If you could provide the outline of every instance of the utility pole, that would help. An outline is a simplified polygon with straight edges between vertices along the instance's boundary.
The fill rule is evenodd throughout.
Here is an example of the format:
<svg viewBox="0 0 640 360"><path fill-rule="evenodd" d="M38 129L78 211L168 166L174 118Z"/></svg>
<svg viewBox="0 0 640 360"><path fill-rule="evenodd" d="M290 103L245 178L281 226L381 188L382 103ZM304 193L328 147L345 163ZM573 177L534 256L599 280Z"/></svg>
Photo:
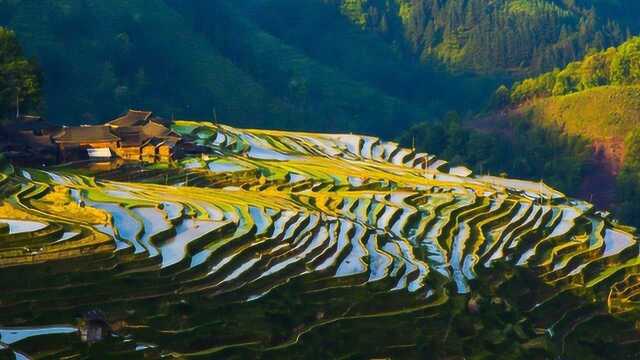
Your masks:
<svg viewBox="0 0 640 360"><path fill-rule="evenodd" d="M19 88L17 88L16 91L16 120L19 120L20 118L20 103L19 92Z"/></svg>
<svg viewBox="0 0 640 360"><path fill-rule="evenodd" d="M217 112L215 107L212 108L213 120L216 125L218 123Z"/></svg>

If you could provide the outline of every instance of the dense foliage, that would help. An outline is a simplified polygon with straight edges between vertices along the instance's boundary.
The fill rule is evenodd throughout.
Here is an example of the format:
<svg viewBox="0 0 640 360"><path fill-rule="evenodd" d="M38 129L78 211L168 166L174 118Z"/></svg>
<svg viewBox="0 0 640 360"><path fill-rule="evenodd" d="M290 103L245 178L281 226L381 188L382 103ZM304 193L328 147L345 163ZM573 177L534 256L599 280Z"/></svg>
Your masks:
<svg viewBox="0 0 640 360"><path fill-rule="evenodd" d="M595 1L558 1L416 0L275 0L271 1L135 0L113 4L84 0L0 0L0 23L14 28L30 56L36 57L44 69L49 119L66 123L87 123L104 121L129 108L149 108L166 117L216 119L243 126L370 133L388 137L396 135L413 123L444 114L447 110L474 111L487 102L487 94L500 82L511 82L508 77L498 77L495 73L534 72L573 61L588 49L609 46L626 38L627 29L635 30L618 5ZM453 75L444 70L457 69L493 74L489 76Z"/></svg>
<svg viewBox="0 0 640 360"><path fill-rule="evenodd" d="M533 73L548 70L581 57L590 49L599 49L622 42L630 31L635 31L638 26L628 11L640 10L639 5L625 4L632 1L618 2L598 0L566 0L562 1L544 0L366 0L324 0L339 5L344 13L360 26L382 34L390 41L424 62L441 62L455 69L489 73L508 71L519 73Z"/></svg>
<svg viewBox="0 0 640 360"><path fill-rule="evenodd" d="M617 188L618 214L622 220L640 227L640 220L637 215L640 214L640 129L637 129L630 133L625 141L626 155L623 168L617 178Z"/></svg>
<svg viewBox="0 0 640 360"><path fill-rule="evenodd" d="M492 107L498 110L510 105L506 112L513 119L526 117L538 126L560 128L569 136L579 136L592 141L595 147L604 151L599 162L604 162L596 171L603 174L591 174L602 179L595 180L595 184L608 177L611 184L603 188L591 188L591 193L611 194L608 206L616 210L615 215L629 224L640 226L639 214L640 186L640 135L638 131L638 120L640 116L640 37L635 37L616 47L612 47L600 52L593 52L582 60L570 63L565 67L515 84L511 90L502 85L495 93L492 99Z"/></svg>
<svg viewBox="0 0 640 360"><path fill-rule="evenodd" d="M15 117L18 104L23 113L27 113L40 110L42 104L41 91L41 80L38 68L34 62L25 57L19 44L16 38L15 33L4 28L0 27L0 120Z"/></svg>
<svg viewBox="0 0 640 360"><path fill-rule="evenodd" d="M66 123L83 123L104 121L129 108L147 108L167 117L210 119L214 117L236 125L330 131L350 131L395 136L408 124L450 108L472 108L485 102L487 90L495 88L495 80L454 78L443 73L436 73L399 52L378 35L364 31L352 23L334 7L319 1L217 1L136 0L114 4L82 0L0 0L0 24L8 24L15 29L30 54L38 58L44 69L49 118ZM462 104L456 100L462 93L469 102Z"/></svg>
<svg viewBox="0 0 640 360"><path fill-rule="evenodd" d="M517 103L529 99L537 97L559 96L607 85L625 85L636 84L640 82L640 37L635 37L616 48L610 48L605 51L593 53L582 60L570 63L563 69L558 69L534 78L528 79L514 85L511 95L512 101Z"/></svg>
<svg viewBox="0 0 640 360"><path fill-rule="evenodd" d="M441 158L450 160L451 165L468 165L478 174L506 175L518 178L541 179L555 187L570 194L576 194L584 174L590 167L591 150L588 142L578 137L567 136L558 129L535 126L526 120L520 120L509 124L504 133L486 133L469 127L455 114L448 114L442 121L428 122L415 125L399 138L400 142L406 146L414 145L417 150L434 154Z"/></svg>

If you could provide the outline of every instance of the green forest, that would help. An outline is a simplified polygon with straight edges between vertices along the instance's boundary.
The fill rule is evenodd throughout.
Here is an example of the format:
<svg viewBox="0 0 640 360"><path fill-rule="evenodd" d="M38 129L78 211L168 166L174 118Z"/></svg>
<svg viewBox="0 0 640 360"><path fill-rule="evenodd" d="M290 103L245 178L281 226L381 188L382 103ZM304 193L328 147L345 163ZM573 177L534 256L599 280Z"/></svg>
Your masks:
<svg viewBox="0 0 640 360"><path fill-rule="evenodd" d="M241 126L334 131L353 131L393 136L403 131L397 124L409 124L452 108L467 109L482 106L488 93L496 84L496 79L453 75L424 66L403 54L376 34L365 31L340 14L339 8L320 1L208 1L136 0L123 3L119 6L87 0L1 0L0 5L0 24L14 30L29 56L36 58L43 68L46 113L51 120L70 124L102 122L130 108L150 109L167 118L216 119ZM461 105L454 100L462 92L469 101ZM295 7L297 11L281 12L282 7Z"/></svg>
<svg viewBox="0 0 640 360"><path fill-rule="evenodd" d="M640 37L635 37L617 47L611 47L604 51L590 54L580 61L572 62L562 69L558 69L535 78L527 79L514 85L510 95L510 102L517 103L533 98L539 97L560 96L574 93L597 87L611 85L626 86L640 83Z"/></svg>
<svg viewBox="0 0 640 360"><path fill-rule="evenodd" d="M408 147L414 146L421 151L430 151L440 158L448 159L453 166L462 165L468 166L478 174L488 174L520 178L540 180L575 196L585 173L591 170L591 162L592 151L588 141L582 137L565 135L559 128L537 126L526 119L504 124L504 132L484 132L469 126L470 118L463 122L457 113L449 113L441 119L417 124L406 131L399 139L402 144Z"/></svg>
<svg viewBox="0 0 640 360"><path fill-rule="evenodd" d="M587 52L620 43L636 30L636 23L627 16L637 6L608 1L561 1L357 0L189 1L167 0L127 1L117 6L89 0L0 0L0 24L15 31L29 57L36 59L43 69L44 113L53 121L70 124L102 122L130 108L148 108L167 118L214 119L241 126L369 133L389 137L397 136L413 124L444 116L449 110L467 114L481 110L499 83L509 84L524 74L534 74L577 60Z"/></svg>
<svg viewBox="0 0 640 360"><path fill-rule="evenodd" d="M454 70L487 73L533 74L560 66L582 56L592 49L601 49L621 42L639 27L633 15L640 7L637 3L629 1L567 0L562 1L540 0L445 0L338 0L339 4L343 13L362 27L381 34L391 42L423 63L440 64Z"/></svg>

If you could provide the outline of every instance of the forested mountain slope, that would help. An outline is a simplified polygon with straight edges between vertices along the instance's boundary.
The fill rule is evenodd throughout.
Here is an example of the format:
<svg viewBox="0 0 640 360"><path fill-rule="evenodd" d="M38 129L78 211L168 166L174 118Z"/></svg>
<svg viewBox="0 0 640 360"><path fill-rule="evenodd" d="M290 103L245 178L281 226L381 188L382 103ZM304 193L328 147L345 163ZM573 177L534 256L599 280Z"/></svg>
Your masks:
<svg viewBox="0 0 640 360"><path fill-rule="evenodd" d="M621 218L638 225L637 215L640 209L637 205L640 194L640 172L638 146L640 135L638 129L640 114L640 38L635 37L619 46L591 54L580 61L572 62L564 68L516 83L511 90L501 87L496 93L496 103L505 104L505 108L498 113L488 116L499 126L504 126L506 121L511 124L527 121L544 128L557 128L567 135L588 140L594 149L593 170L586 173L583 182L585 192L583 196L590 194L609 197L608 206L617 210Z"/></svg>
<svg viewBox="0 0 640 360"><path fill-rule="evenodd" d="M590 49L599 49L622 42L638 25L631 14L638 14L639 5L633 1L582 0L430 0L325 0L340 7L342 12L362 27L381 34L391 42L426 63L442 63L452 69L485 73L511 72L517 74L529 74L551 69L581 57Z"/></svg>
<svg viewBox="0 0 640 360"><path fill-rule="evenodd" d="M56 121L71 123L102 121L130 107L151 109L167 117L174 115L210 119L215 116L238 125L271 126L293 129L358 131L391 135L405 124L420 120L451 106L461 91L470 99L464 107L482 104L487 89L496 86L491 82L469 82L433 72L398 53L375 34L364 32L330 6L316 1L311 2L327 22L324 28L332 36L311 38L307 47L269 30L257 16L252 2L210 1L135 0L116 4L82 0L41 1L18 0L0 2L0 22L15 30L29 54L34 56L43 66L49 114ZM321 53L307 51L311 48L328 50ZM303 30L291 24L293 30ZM310 7L301 14L309 14Z"/></svg>
<svg viewBox="0 0 640 360"><path fill-rule="evenodd" d="M563 69L559 69L534 78L527 79L514 85L509 94L509 98L500 101L513 104L516 108L515 112L527 115L540 124L552 123L563 128L569 133L583 136L592 140L621 139L638 127L638 110L640 103L640 37L635 37L616 48L592 54L579 61L573 62ZM505 88L501 88L496 97L506 96Z"/></svg>
<svg viewBox="0 0 640 360"><path fill-rule="evenodd" d="M240 1L220 0L134 0L115 4L86 0L0 0L0 24L15 30L27 53L42 64L48 114L52 120L67 123L101 122L129 108L149 108L166 117L213 118L243 126L333 131L354 131L394 137L411 124L437 117L452 109L464 112L479 110L498 82L510 82L511 78L496 74L532 73L576 59L587 50L621 42L633 28L621 4L606 1L591 10L591 3L501 1L414 1L244 0ZM461 70L468 75L451 75L452 70Z"/></svg>

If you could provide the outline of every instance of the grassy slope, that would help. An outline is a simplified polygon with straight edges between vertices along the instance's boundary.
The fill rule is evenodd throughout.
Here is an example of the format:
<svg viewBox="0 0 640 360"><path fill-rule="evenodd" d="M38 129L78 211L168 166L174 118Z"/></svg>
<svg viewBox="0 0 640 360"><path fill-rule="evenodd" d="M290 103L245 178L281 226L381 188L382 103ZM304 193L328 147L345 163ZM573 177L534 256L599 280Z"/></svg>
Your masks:
<svg viewBox="0 0 640 360"><path fill-rule="evenodd" d="M532 120L543 125L557 125L563 128L569 134L583 136L591 140L622 139L633 129L637 127L640 121L640 86L603 86L567 95L538 99L534 100L519 107L518 112L531 116Z"/></svg>
<svg viewBox="0 0 640 360"><path fill-rule="evenodd" d="M562 128L569 135L582 137L592 141L594 152L592 160L593 169L585 175L578 193L580 197L589 199L600 207L610 209L615 204L616 178L623 164L625 155L624 140L631 130L637 128L640 121L640 86L601 86L566 95L534 99L507 112L509 118L516 121L523 116L529 118L541 126ZM502 116L492 117L491 126L494 130L501 128Z"/></svg>

